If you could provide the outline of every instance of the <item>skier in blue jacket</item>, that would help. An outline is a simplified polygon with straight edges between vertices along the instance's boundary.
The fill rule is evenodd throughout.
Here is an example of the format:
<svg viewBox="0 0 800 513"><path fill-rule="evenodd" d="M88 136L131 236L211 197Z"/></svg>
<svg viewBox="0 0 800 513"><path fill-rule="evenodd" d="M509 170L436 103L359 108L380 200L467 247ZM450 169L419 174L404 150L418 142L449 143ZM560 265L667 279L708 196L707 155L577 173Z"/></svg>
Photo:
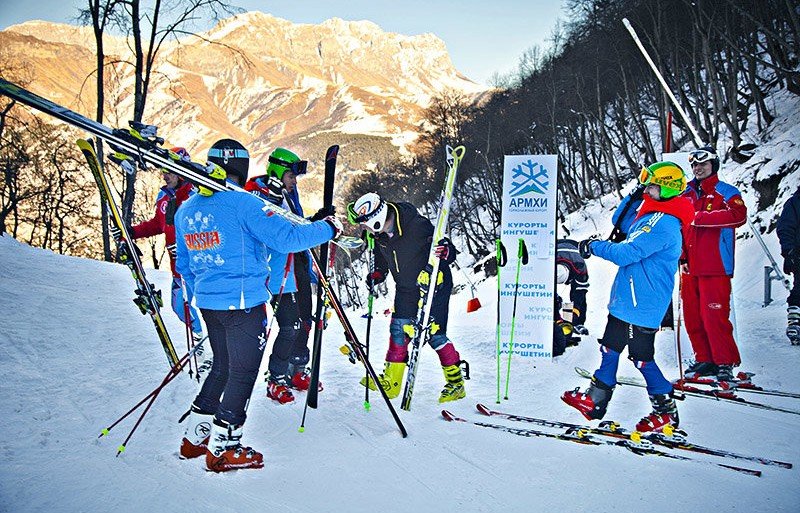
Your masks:
<svg viewBox="0 0 800 513"><path fill-rule="evenodd" d="M260 453L240 443L246 411L263 355L267 322L266 304L270 296L265 284L269 271L266 263L267 249L280 247L281 251L298 252L320 244L341 235L342 224L333 217L307 225L298 226L264 208L264 201L245 192L229 191L215 192L200 186L199 193L182 204L176 215L177 267L203 316L214 355L214 363L191 407L188 424L180 451L182 458L206 456L207 469L219 472L242 468L263 468L263 458ZM207 159L214 164L209 176L219 181L229 180L239 185L246 181L249 162L248 151L237 141L225 139L213 144Z"/></svg>
<svg viewBox="0 0 800 513"><path fill-rule="evenodd" d="M670 302L683 241L682 231L691 224L695 211L689 201L679 195L686 187L685 174L679 166L671 162L658 162L642 170L639 180L645 187L644 200L625 240L620 243L590 239L582 241L579 246L583 258L595 255L617 264L619 269L613 283L608 308L608 321L603 338L599 340L602 357L600 368L595 371L591 384L584 393L577 389L563 393L562 400L577 409L589 420L600 419L604 416L616 382L616 375L621 352L628 346L629 357L646 380L648 393L653 407L652 413L640 420L636 427L637 431L662 431L666 425L678 426L679 420L671 383L663 376L654 359L654 339L662 318Z"/></svg>

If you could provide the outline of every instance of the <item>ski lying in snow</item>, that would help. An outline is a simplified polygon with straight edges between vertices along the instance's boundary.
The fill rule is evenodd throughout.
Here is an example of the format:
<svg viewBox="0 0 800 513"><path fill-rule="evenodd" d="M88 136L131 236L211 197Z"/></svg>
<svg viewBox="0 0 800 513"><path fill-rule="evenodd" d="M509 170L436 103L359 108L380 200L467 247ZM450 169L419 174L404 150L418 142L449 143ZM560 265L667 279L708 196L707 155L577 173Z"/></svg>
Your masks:
<svg viewBox="0 0 800 513"><path fill-rule="evenodd" d="M432 237L427 266L431 272L428 287L422 296L422 303L418 313L414 328L414 335L410 342L406 382L401 404L401 408L406 411L410 410L418 364L419 353L420 349L429 339L431 335L430 314L439 271L440 260L435 253L435 249L439 241L446 236L448 219L454 190L457 172L465 151L463 145L453 148L448 145L446 149L446 159L448 171L441 196L439 213Z"/></svg>
<svg viewBox="0 0 800 513"><path fill-rule="evenodd" d="M688 384L705 385L729 391L754 393L758 394L792 398L800 398L800 393L789 392L775 389L766 389L752 383L750 379L751 373L740 372L735 380L721 382L709 377L687 378L672 383L675 384Z"/></svg>
<svg viewBox="0 0 800 513"><path fill-rule="evenodd" d="M164 168L196 185L201 185L214 191L229 190L247 193L243 188L230 183L222 184L210 178L202 165L194 162L182 160L180 156L160 146L163 141L157 137L144 138L135 130L113 129L48 100L12 83L0 78L0 94L47 114L102 139L114 147L117 151L133 157L140 166L150 165L156 168ZM285 218L294 224L309 224L309 221L264 199L264 209ZM332 242L346 250L357 249L364 243L359 237L342 236Z"/></svg>
<svg viewBox="0 0 800 513"><path fill-rule="evenodd" d="M800 411L793 410L751 401L738 396L733 391L707 390L684 384L683 385L673 384L674 388L679 391L685 396L700 397L719 401L736 403L760 409L800 415ZM624 377L617 377L618 384L647 388L644 383L634 378ZM588 379L592 379L592 373L580 367L575 367L576 374ZM676 399L684 399L676 394Z"/></svg>
<svg viewBox="0 0 800 513"><path fill-rule="evenodd" d="M524 437L541 437L571 442L586 445L610 445L624 448L638 455L650 455L720 467L753 476L760 477L761 471L731 465L692 458L659 450L650 446L635 443L630 440L620 439L614 440L599 438L577 431L569 431L565 433L555 433L533 429L524 429L469 420L458 417L446 410L442 410L442 415L446 421L455 421L492 429Z"/></svg>
<svg viewBox="0 0 800 513"><path fill-rule="evenodd" d="M103 208L107 210L109 218L122 235L122 241L116 241L118 260L128 267L136 284L136 296L134 302L143 314L149 314L153 322L170 367L174 367L179 360L160 312L160 308L163 304L160 291L156 290L147 278L131 236L123 220L119 209L111 193L107 180L101 169L94 147L88 140L78 139L77 143L87 162L102 197Z"/></svg>
<svg viewBox="0 0 800 513"><path fill-rule="evenodd" d="M723 450L710 448L688 442L683 435L670 436L660 433L643 433L625 430L616 423L608 421L601 422L597 427L579 425L563 422L517 415L493 410L482 404L477 404L476 409L483 415L502 418L511 421L528 423L546 427L564 429L570 432L577 432L601 435L619 439L626 439L636 443L657 445L672 449L677 449L720 457L750 461L764 465L791 469L793 464L761 457L745 455Z"/></svg>

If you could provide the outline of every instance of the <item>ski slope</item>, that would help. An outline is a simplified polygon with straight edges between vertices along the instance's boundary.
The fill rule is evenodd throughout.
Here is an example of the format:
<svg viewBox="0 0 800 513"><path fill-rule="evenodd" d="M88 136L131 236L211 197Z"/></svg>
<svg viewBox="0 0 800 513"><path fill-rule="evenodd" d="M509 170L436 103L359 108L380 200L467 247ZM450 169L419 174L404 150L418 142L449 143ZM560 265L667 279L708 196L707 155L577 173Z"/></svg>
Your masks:
<svg viewBox="0 0 800 513"><path fill-rule="evenodd" d="M26 246L7 236L0 237L0 360L2 407L0 411L0 510L18 512L63 511L184 511L399 512L648 511L652 512L703 511L795 512L800 504L800 471L679 452L694 458L763 470L760 479L717 467L633 454L621 448L585 446L554 440L522 437L443 420L437 398L444 379L433 351L423 347L413 409L400 414L410 434L403 440L378 396L372 393L372 410L363 409L362 371L338 352L343 332L332 318L323 343L320 408L309 412L304 433L298 433L303 402L282 406L266 399L263 380L257 383L249 408L244 441L264 453L266 468L218 475L206 472L202 460L179 461L177 451L184 427L176 422L192 401L199 385L182 375L165 389L120 457L114 454L136 419L129 419L98 440L99 433L158 384L168 368L149 319L131 303L133 285L126 267L62 255ZM577 365L593 370L600 361L595 338L604 327L612 266L595 257L588 261L591 278L588 326L592 335L552 363L535 365L514 360L509 400L495 406L495 284L490 279L477 285L482 308L466 315L468 292L452 297L450 336L472 367L467 399L446 406L460 417L518 427L533 427L479 416L473 407L478 402L512 413L583 423L582 417L558 399L564 390L588 384L571 370ZM752 239L739 241L737 257L746 264L735 287L739 341L745 369L756 373L757 384L800 392L800 347L791 347L784 337L785 295L776 283L776 303L762 309L759 275L764 258ZM800 464L800 416L690 398L679 404L682 425L695 443ZM619 386L606 416L629 427L650 410L644 390ZM673 333L661 332L657 339L657 360L670 378L678 375ZM373 323L372 362L379 368L386 345L389 318L379 313ZM169 310L164 315L179 352L184 345L182 326ZM749 395L751 399L800 410L799 400ZM169 291L169 274L150 270L149 277L164 291ZM595 230L594 225L572 219L574 237ZM357 331L363 334L366 322L355 311L350 317ZM620 375L639 376L631 363L621 362ZM383 312L390 303L381 297L374 311Z"/></svg>

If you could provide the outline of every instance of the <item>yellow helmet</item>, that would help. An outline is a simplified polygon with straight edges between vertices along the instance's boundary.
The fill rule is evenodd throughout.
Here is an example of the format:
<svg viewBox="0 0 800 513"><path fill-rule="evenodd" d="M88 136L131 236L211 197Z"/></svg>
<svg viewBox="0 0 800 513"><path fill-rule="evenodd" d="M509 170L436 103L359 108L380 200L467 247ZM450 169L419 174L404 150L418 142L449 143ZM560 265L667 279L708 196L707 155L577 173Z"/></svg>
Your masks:
<svg viewBox="0 0 800 513"><path fill-rule="evenodd" d="M660 185L661 199L669 199L679 195L686 189L687 183L686 177L684 172L680 166L669 161L655 163L647 167L643 167L640 173L639 180L642 185Z"/></svg>

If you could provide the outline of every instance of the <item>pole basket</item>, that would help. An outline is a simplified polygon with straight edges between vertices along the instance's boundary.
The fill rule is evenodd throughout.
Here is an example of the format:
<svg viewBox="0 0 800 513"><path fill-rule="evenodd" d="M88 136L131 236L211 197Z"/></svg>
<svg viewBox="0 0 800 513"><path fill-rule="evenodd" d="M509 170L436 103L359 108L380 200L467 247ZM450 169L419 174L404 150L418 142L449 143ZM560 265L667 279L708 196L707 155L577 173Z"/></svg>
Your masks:
<svg viewBox="0 0 800 513"><path fill-rule="evenodd" d="M474 297L472 299L468 300L467 305L467 313L469 313L473 312L477 310L482 306L479 299L480 298Z"/></svg>

